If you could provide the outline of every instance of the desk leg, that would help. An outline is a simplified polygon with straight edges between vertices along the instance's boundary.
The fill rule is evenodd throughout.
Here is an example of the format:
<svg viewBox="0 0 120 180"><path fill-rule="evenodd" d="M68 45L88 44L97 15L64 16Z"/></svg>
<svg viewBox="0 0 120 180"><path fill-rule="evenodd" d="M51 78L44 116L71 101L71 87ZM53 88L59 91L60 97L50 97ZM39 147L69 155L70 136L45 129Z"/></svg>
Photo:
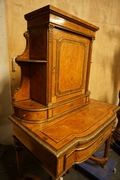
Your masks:
<svg viewBox="0 0 120 180"><path fill-rule="evenodd" d="M105 144L105 148L103 158L98 158L94 156L91 156L90 159L99 164L103 166L104 168L108 160L108 154L110 146L112 135L110 135L106 141Z"/></svg>
<svg viewBox="0 0 120 180"><path fill-rule="evenodd" d="M18 177L19 175L18 180L23 180L23 151L22 147L18 144L16 140L14 140L14 145L16 153L17 164L18 170Z"/></svg>
<svg viewBox="0 0 120 180"><path fill-rule="evenodd" d="M112 137L112 135L110 136L109 137L106 141L105 144L104 156L103 157L108 159L108 155L111 141Z"/></svg>

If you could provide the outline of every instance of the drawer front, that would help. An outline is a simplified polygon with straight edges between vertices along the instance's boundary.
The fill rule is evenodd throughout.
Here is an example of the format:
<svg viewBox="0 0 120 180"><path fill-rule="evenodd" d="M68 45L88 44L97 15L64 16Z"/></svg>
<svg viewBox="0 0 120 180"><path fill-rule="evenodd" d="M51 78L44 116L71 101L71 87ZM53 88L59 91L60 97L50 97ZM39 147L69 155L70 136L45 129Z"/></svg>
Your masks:
<svg viewBox="0 0 120 180"><path fill-rule="evenodd" d="M57 107L53 109L53 116L55 116L61 113L69 112L73 110L78 108L86 103L89 103L87 102L86 101L86 97L79 99L68 103ZM89 102L89 97L88 100Z"/></svg>
<svg viewBox="0 0 120 180"><path fill-rule="evenodd" d="M41 122L46 119L47 119L47 112L45 110L43 111L38 112L37 110L37 112L24 110L16 107L14 107L14 116L16 116L16 117L21 119L22 120L30 122L29 121L31 122L32 120L33 122L38 121L36 122Z"/></svg>
<svg viewBox="0 0 120 180"><path fill-rule="evenodd" d="M100 135L92 140L91 141L91 142L85 144L85 143L76 147L74 150L74 151L69 152L66 156L66 159L65 168L67 168L67 169L73 165L73 164L78 163L84 162L86 160L102 145L111 134L112 128L112 124L111 127L108 127L110 128L105 131L103 133L102 131Z"/></svg>

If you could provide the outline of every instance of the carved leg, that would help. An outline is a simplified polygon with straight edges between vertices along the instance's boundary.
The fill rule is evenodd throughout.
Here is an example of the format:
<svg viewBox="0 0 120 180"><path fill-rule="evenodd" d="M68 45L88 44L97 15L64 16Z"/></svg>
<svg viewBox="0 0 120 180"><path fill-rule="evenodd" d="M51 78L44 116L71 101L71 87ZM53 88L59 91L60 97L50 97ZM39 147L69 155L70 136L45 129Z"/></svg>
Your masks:
<svg viewBox="0 0 120 180"><path fill-rule="evenodd" d="M103 158L98 158L94 156L91 156L90 159L99 164L103 166L104 168L108 160L108 154L110 146L111 140L112 135L110 136L109 137L106 141L105 144L105 148Z"/></svg>
<svg viewBox="0 0 120 180"><path fill-rule="evenodd" d="M19 175L18 180L23 180L23 151L22 147L18 144L16 140L14 140L14 145L16 153L16 157L18 170L18 177Z"/></svg>

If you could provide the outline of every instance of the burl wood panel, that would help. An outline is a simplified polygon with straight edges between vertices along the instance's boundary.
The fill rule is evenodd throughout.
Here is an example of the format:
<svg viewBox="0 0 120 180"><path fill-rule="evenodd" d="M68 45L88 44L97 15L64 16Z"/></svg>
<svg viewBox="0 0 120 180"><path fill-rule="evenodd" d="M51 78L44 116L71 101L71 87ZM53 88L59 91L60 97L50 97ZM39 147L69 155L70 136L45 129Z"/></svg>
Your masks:
<svg viewBox="0 0 120 180"><path fill-rule="evenodd" d="M89 52L90 44L90 39L88 39L84 37L78 35L72 34L72 36L71 37L71 33L62 31L63 30L54 29L53 32L54 45L53 47L54 49L56 45L56 53L54 56L56 55L55 60L56 58L56 66L54 62L54 66L56 69L55 79L56 81L56 92L53 93L56 95L56 98L60 98L60 97L65 99L65 94L67 100L69 95L69 97L77 96L83 94L85 94L86 77L88 68L90 67L88 66L89 60L88 56Z"/></svg>

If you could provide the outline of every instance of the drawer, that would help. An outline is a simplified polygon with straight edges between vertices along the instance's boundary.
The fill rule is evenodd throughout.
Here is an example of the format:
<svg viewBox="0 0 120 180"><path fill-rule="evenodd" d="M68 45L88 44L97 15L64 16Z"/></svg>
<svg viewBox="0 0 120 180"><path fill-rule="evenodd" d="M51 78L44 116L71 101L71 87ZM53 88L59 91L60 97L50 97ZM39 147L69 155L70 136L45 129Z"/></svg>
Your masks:
<svg viewBox="0 0 120 180"><path fill-rule="evenodd" d="M19 107L14 107L14 116L15 116L20 119L26 121L31 122L31 124L33 120L34 124L36 122L41 122L45 120L46 118L47 120L47 111L46 110L42 111L30 111L23 109L17 108Z"/></svg>
<svg viewBox="0 0 120 180"><path fill-rule="evenodd" d="M87 102L86 101L86 97L83 98L79 99L78 99L67 103L54 108L53 109L53 116L55 116L61 113L64 113L69 112L78 108L86 104L84 103L86 103L88 103L89 99L90 98L88 98Z"/></svg>
<svg viewBox="0 0 120 180"><path fill-rule="evenodd" d="M106 131L102 132L97 136L87 142L82 142L81 146L80 143L76 147L72 152L72 149L70 153L70 150L66 156L65 167L66 168L68 168L72 166L73 164L78 163L84 162L86 160L92 155L96 152L96 151L106 140L111 135L112 129L113 124L111 124L111 128L110 126Z"/></svg>

